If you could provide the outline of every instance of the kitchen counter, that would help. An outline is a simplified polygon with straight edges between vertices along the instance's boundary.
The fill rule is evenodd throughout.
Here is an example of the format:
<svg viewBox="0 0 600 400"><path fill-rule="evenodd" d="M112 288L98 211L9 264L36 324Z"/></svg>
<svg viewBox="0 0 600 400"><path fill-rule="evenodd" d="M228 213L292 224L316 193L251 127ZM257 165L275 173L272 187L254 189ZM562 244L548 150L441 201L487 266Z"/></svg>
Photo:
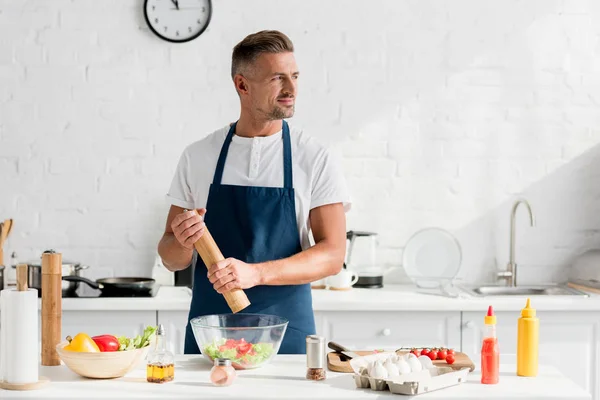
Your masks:
<svg viewBox="0 0 600 400"><path fill-rule="evenodd" d="M402 399L411 397L397 397L389 392L375 392L368 389L357 389L350 374L340 374L327 371L327 380L319 382L305 380L305 355L280 355L275 358L272 364L256 370L238 371L238 378L231 387L213 387L209 380L210 364L200 356L176 356L175 381L160 385L145 382L145 364L123 378L111 380L92 380L79 377L64 366L52 367L40 367L40 375L50 378L51 382L42 389L28 392L0 391L0 399L34 398L38 399L53 398L83 398L90 399L103 398L146 399L150 398L255 399L373 399L385 397ZM415 397L425 399L509 399L513 398L537 400L568 399L591 399L590 395L552 367L540 366L539 376L535 378L522 378L514 375L515 365L501 365L500 383L496 385L483 385L479 383L480 375L471 372L466 383Z"/></svg>
<svg viewBox="0 0 600 400"><path fill-rule="evenodd" d="M381 289L360 289L354 288L348 291L312 290L314 311L480 311L487 308L491 298L470 297L467 293L458 298L450 298L438 295L419 293L419 289L409 285L388 285ZM191 290L185 287L162 286L154 298L62 298L62 309L66 311L126 310L188 311L191 299ZM591 294L590 297L570 296L534 296L536 309L540 311L600 311L600 296ZM524 297L520 296L493 297L495 311L520 311L524 305Z"/></svg>

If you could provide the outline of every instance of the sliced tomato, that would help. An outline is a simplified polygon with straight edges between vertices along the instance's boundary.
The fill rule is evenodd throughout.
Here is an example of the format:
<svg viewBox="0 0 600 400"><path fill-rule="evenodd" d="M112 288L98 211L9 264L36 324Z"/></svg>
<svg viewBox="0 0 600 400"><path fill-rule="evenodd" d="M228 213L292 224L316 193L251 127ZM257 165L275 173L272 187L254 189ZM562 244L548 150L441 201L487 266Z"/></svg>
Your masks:
<svg viewBox="0 0 600 400"><path fill-rule="evenodd" d="M252 348L252 344L248 343L241 343L243 344L238 344L237 348L238 354L244 355L248 353Z"/></svg>
<svg viewBox="0 0 600 400"><path fill-rule="evenodd" d="M228 339L225 343L224 347L225 346L230 349L236 347L237 344L235 340L233 339Z"/></svg>

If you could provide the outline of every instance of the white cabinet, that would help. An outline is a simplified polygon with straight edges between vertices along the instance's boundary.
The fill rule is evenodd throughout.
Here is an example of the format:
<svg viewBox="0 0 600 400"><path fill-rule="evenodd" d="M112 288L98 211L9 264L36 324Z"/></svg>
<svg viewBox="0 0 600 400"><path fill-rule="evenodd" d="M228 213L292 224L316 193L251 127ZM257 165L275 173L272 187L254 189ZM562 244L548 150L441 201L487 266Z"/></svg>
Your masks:
<svg viewBox="0 0 600 400"><path fill-rule="evenodd" d="M317 332L321 335L325 336L327 341L334 341L353 350L366 350L379 349L394 350L401 347L418 347L431 346L448 347L456 349L460 349L461 321L461 312L401 312L387 311L383 312L363 311L338 311L334 312L315 312L317 323Z"/></svg>
<svg viewBox="0 0 600 400"><path fill-rule="evenodd" d="M153 326L157 324L156 311L63 311L62 316L62 340L68 335L73 337L80 332L84 332L91 336L105 334L111 334L117 336L121 335L130 337L142 334L145 327L150 325Z"/></svg>
<svg viewBox="0 0 600 400"><path fill-rule="evenodd" d="M553 365L576 383L592 394L594 399L600 399L599 381L598 377L600 370L598 349L600 348L600 312L576 312L538 311L537 315L540 320L539 355L539 363ZM497 312L497 333L500 352L500 362L516 363L517 334L517 322L521 312ZM475 364L478 370L480 367L480 353L482 341L484 314L472 312L463 312L462 351L468 354Z"/></svg>
<svg viewBox="0 0 600 400"><path fill-rule="evenodd" d="M188 311L158 311L158 323L164 325L167 337L167 349L176 354L184 354L185 333L188 320Z"/></svg>

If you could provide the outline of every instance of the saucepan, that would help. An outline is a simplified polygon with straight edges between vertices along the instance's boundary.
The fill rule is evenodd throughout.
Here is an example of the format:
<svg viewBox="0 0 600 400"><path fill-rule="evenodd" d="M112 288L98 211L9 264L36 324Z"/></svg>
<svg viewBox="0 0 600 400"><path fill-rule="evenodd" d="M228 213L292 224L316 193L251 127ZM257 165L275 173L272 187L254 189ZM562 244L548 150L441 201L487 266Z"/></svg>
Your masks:
<svg viewBox="0 0 600 400"><path fill-rule="evenodd" d="M155 279L144 277L132 277L110 278L104 278L94 281L86 278L73 276L66 276L61 279L74 282L81 282L86 284L94 289L101 290L101 295L114 297L121 296L148 295L152 290L155 283Z"/></svg>
<svg viewBox="0 0 600 400"><path fill-rule="evenodd" d="M74 281L70 282L65 278L71 276L80 276L80 272L90 267L77 262L67 261L62 261L62 275L63 279L62 286L62 297L69 297L73 295L78 288L79 284L79 281ZM42 288L42 273L41 258L38 260L33 260L26 263L28 267L28 287L33 288L38 290L38 296L41 296ZM17 265L12 265L12 268L16 270Z"/></svg>

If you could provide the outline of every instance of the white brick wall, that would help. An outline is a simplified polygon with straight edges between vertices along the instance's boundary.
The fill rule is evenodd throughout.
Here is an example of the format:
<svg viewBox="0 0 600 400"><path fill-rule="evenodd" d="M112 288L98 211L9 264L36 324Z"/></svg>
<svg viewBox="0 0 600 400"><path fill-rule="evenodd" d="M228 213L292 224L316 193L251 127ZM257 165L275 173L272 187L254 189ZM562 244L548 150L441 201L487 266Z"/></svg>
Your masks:
<svg viewBox="0 0 600 400"><path fill-rule="evenodd" d="M16 226L5 253L15 250L21 259L33 258L46 248L56 248L68 258L91 264L90 276L148 274L167 211L163 199L180 153L186 145L237 117L238 101L228 76L231 48L248 33L267 28L284 30L295 42L302 78L296 117L292 120L323 139L340 145L355 205L348 217L348 228L381 232L379 260L389 265L399 265L405 241L417 230L431 225L450 229L460 240L465 254L460 277L466 280L491 279L495 268L502 268L507 261L509 209L514 198L522 194L531 201L539 226L529 230L523 210L519 211L517 253L522 281L565 279L573 257L587 248L600 247L600 24L600 8L596 0L420 1L375 0L360 2L325 0L263 1L217 0L210 28L194 42L179 46L158 40L145 26L140 0L0 0L0 218L14 217ZM389 280L404 279L398 271Z"/></svg>

